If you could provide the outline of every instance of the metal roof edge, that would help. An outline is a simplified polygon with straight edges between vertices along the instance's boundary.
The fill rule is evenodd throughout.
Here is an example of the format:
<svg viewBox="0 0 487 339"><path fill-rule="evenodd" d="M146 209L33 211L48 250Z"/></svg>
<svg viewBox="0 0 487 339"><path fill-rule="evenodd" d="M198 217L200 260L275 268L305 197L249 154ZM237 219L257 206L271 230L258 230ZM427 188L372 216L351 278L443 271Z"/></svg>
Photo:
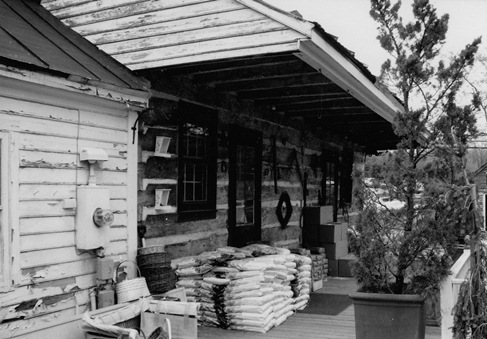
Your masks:
<svg viewBox="0 0 487 339"><path fill-rule="evenodd" d="M396 100L394 100L381 91L357 66L344 56L318 34L314 34L312 39L305 39L298 41L298 48L300 52L295 54L300 58L319 71L346 91L360 101L387 121L392 122L397 115L404 110L403 106Z"/></svg>
<svg viewBox="0 0 487 339"><path fill-rule="evenodd" d="M315 25L315 24L308 21L300 18L292 14L275 7L261 0L235 0L238 2L280 23L306 36L311 37L312 31Z"/></svg>

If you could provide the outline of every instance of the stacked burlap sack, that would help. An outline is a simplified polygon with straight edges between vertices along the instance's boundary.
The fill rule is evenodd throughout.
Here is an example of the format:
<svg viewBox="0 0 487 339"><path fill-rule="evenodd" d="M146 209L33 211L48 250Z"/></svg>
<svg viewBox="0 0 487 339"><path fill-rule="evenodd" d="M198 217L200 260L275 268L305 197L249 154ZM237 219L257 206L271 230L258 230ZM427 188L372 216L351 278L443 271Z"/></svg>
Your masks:
<svg viewBox="0 0 487 339"><path fill-rule="evenodd" d="M212 252L206 252L196 256L182 258L173 261L178 279L176 286L185 288L189 301L200 302L200 309L199 320L201 325L212 326L265 333L274 326L278 326L298 309L303 309L309 300L311 269L311 263L309 258L294 254L290 254L289 250L263 245L252 245L242 248L224 247Z"/></svg>

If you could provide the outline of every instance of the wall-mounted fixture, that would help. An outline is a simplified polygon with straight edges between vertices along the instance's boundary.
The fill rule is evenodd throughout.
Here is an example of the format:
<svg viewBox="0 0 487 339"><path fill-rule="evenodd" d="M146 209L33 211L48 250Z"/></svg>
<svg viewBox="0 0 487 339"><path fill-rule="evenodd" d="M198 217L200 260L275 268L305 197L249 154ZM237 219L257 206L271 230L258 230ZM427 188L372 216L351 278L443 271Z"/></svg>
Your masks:
<svg viewBox="0 0 487 339"><path fill-rule="evenodd" d="M98 186L79 186L77 194L77 210L75 224L76 222L76 248L83 250L88 250L97 249L101 247L106 248L109 242L109 234L110 226L113 222L114 218L113 212L110 211L110 203L109 188Z"/></svg>
<svg viewBox="0 0 487 339"><path fill-rule="evenodd" d="M109 242L109 230L114 218L113 212L110 209L110 193L109 188L96 185L96 180L94 170L94 163L108 160L108 155L103 149L87 148L81 151L80 156L80 161L89 161L90 173L87 186L81 186L77 187L77 208L75 221L76 225L76 248L83 250L105 249Z"/></svg>
<svg viewBox="0 0 487 339"><path fill-rule="evenodd" d="M168 205L168 200L171 189L155 189L155 209L162 209Z"/></svg>
<svg viewBox="0 0 487 339"><path fill-rule="evenodd" d="M159 154L167 154L168 149L170 142L172 138L164 136L157 136L156 139L156 143L154 152L156 155Z"/></svg>
<svg viewBox="0 0 487 339"><path fill-rule="evenodd" d="M89 165L89 176L88 185L92 186L96 185L96 178L94 170L94 164L98 162L108 161L108 155L103 149L95 148L84 148L80 154L80 161L88 161Z"/></svg>

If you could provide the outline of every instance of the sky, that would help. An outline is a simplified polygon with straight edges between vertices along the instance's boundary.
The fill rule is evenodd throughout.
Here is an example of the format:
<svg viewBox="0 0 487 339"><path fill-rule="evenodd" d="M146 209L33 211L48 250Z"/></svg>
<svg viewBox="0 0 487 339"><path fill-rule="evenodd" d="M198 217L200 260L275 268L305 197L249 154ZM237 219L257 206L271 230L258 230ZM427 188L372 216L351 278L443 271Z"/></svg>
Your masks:
<svg viewBox="0 0 487 339"><path fill-rule="evenodd" d="M338 41L348 49L355 52L355 57L367 66L374 75L379 75L381 65L388 55L382 49L376 38L377 34L376 24L369 14L370 0L264 0L270 4L287 11L297 10L307 21L316 21L329 33L338 37ZM487 56L487 0L429 0L436 7L439 17L447 12L450 16L449 28L444 49L447 53L454 53L459 51L468 43L472 42L475 37L483 36L482 53ZM407 19L410 12L412 0L402 0L403 17Z"/></svg>

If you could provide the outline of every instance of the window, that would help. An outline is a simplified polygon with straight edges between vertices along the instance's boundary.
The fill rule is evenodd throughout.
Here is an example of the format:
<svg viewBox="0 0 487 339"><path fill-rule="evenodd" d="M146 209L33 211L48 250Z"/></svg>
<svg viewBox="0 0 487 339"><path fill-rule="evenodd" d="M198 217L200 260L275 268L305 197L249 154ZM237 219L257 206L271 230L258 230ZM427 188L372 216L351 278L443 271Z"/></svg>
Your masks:
<svg viewBox="0 0 487 339"><path fill-rule="evenodd" d="M178 152L178 221L184 221L216 218L216 173L217 147L216 143L217 137L217 111L201 106L180 101L180 112Z"/></svg>
<svg viewBox="0 0 487 339"><path fill-rule="evenodd" d="M338 203L339 182L338 177L339 179L338 157L336 153L326 151L323 154L323 166L322 164L323 176L321 185L322 193L322 198L321 205L329 205L333 206L333 221L337 221Z"/></svg>
<svg viewBox="0 0 487 339"><path fill-rule="evenodd" d="M323 170L322 189L322 193L323 205L335 205L337 198L338 186L338 174L337 157L334 153L325 152L323 156Z"/></svg>
<svg viewBox="0 0 487 339"><path fill-rule="evenodd" d="M10 242L8 238L9 234L8 221L8 160L8 133L0 133L0 288L9 285L9 270L10 266L9 261L9 246Z"/></svg>

